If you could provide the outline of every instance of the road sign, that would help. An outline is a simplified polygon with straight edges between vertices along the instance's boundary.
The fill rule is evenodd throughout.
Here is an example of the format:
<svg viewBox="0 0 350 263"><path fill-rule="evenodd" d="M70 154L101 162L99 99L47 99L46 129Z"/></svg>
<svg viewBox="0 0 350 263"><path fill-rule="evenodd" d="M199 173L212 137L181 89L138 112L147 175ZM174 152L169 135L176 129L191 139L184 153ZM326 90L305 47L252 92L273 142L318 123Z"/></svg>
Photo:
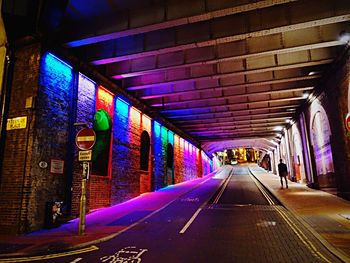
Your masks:
<svg viewBox="0 0 350 263"><path fill-rule="evenodd" d="M350 113L348 113L345 120L345 123L347 131L350 132Z"/></svg>
<svg viewBox="0 0 350 263"><path fill-rule="evenodd" d="M91 161L92 157L92 150L89 150L85 151L79 151L79 155L78 158L79 156L78 160L81 161Z"/></svg>
<svg viewBox="0 0 350 263"><path fill-rule="evenodd" d="M89 150L94 146L96 139L96 135L93 129L89 128L84 128L77 132L75 141L77 146L80 150Z"/></svg>

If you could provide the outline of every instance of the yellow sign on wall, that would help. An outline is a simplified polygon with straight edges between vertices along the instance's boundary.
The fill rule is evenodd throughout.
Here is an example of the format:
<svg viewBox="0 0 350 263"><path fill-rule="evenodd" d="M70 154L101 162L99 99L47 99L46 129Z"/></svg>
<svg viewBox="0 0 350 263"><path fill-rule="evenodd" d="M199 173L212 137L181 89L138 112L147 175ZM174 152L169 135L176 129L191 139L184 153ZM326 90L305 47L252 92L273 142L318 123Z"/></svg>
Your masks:
<svg viewBox="0 0 350 263"><path fill-rule="evenodd" d="M23 116L25 117L19 117L8 119L7 122L6 130L10 130L21 129L26 128L27 122L27 116Z"/></svg>

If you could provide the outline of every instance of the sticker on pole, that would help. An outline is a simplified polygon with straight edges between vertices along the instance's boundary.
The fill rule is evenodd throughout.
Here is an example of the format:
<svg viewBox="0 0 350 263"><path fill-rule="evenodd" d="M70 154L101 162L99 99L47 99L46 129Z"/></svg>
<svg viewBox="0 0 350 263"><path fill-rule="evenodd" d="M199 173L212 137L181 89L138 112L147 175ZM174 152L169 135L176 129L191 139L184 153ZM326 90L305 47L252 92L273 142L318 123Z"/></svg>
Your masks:
<svg viewBox="0 0 350 263"><path fill-rule="evenodd" d="M92 150L88 150L86 151L79 151L78 160L81 161L91 161L92 159Z"/></svg>
<svg viewBox="0 0 350 263"><path fill-rule="evenodd" d="M89 150L93 147L96 141L96 135L93 129L89 128L84 128L80 130L79 131L76 136L75 143L76 141L76 145L79 149L84 151Z"/></svg>

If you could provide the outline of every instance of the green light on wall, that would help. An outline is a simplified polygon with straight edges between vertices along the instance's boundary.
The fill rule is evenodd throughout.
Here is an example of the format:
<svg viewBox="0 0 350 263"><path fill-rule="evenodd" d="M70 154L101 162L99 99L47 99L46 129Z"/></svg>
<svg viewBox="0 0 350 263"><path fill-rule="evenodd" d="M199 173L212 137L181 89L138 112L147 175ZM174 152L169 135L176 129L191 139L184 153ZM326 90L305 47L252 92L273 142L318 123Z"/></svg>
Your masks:
<svg viewBox="0 0 350 263"><path fill-rule="evenodd" d="M100 109L95 113L93 125L93 128L96 134L96 142L93 148L92 157L93 164L92 167L94 174L106 176L108 172L108 163L110 146L112 123L110 116L106 110Z"/></svg>
<svg viewBox="0 0 350 263"><path fill-rule="evenodd" d="M96 131L106 131L111 129L111 119L109 115L106 110L100 109L96 112L94 119L93 129Z"/></svg>

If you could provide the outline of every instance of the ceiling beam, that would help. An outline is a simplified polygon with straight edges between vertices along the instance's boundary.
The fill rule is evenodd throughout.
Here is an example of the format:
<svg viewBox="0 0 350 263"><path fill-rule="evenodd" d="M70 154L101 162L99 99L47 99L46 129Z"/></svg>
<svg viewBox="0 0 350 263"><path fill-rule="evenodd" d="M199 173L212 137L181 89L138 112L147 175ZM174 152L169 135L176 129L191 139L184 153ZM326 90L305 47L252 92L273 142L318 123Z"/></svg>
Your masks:
<svg viewBox="0 0 350 263"><path fill-rule="evenodd" d="M206 127L205 125L196 127L189 128L185 129L189 132L198 131L204 131L223 130L234 130L242 128L266 127L271 126L285 125L285 120L281 119L282 120L271 122L267 122L269 123L264 122L260 123L236 124L220 126L210 126Z"/></svg>
<svg viewBox="0 0 350 263"><path fill-rule="evenodd" d="M177 124L192 123L201 123L205 124L206 122L214 119L219 121L224 120L231 119L240 119L246 117L254 118L255 117L264 117L271 116L286 115L290 115L286 117L292 117L294 113L292 112L276 112L270 113L272 112L266 112L268 113L254 114L249 114L233 116L232 117L226 116L221 118L218 116L216 116L212 118L203 118L199 119L197 118L188 120L178 120L173 122Z"/></svg>
<svg viewBox="0 0 350 263"><path fill-rule="evenodd" d="M224 100L254 96L266 95L273 94L277 94L289 92L299 92L306 91L314 89L314 87L295 87L297 88L292 88L276 90L263 91L259 92L242 93L242 94L229 95L213 96L209 98L198 98L185 100L169 102L159 103L150 104L151 107L160 107L176 105L176 106L183 105L183 104L188 106L188 103L191 103L200 101L201 103L206 102L208 103L212 101Z"/></svg>
<svg viewBox="0 0 350 263"><path fill-rule="evenodd" d="M181 79L170 81L158 82L150 84L138 85L126 87L127 90L131 91L135 90L155 88L160 87L166 85L172 85L183 84L189 82L210 80L224 78L228 77L243 76L247 75L260 73L274 71L284 70L297 68L314 66L323 65L332 63L333 59L320 59L322 60L317 60L299 63L296 63L284 65L280 65L256 69L239 71L212 75L200 77Z"/></svg>
<svg viewBox="0 0 350 263"><path fill-rule="evenodd" d="M273 106L254 108L250 109L230 110L232 111L225 110L206 113L186 114L179 115L175 115L175 114L167 116L168 119L179 119L183 120L185 118L194 118L199 119L204 118L208 116L219 117L223 115L224 114L230 113L231 116L235 116L235 114L244 112L254 112L263 110L290 109L289 113L290 112L294 112L296 110L292 108L296 108L300 105L294 104L290 105L280 106L271 107ZM242 115L237 115L237 117L245 116L245 115L249 116L251 114L249 113L248 114Z"/></svg>
<svg viewBox="0 0 350 263"><path fill-rule="evenodd" d="M276 5L283 4L296 1L297 0L267 0L263 1L259 1L252 3L236 6L204 13L197 15L170 20L167 20L165 15L164 17L164 21L157 23L135 27L133 28L128 22L128 29L120 31L113 32L105 34L96 34L93 36L77 40L69 41L64 44L64 46L70 48L82 46L116 39L124 37L131 36L139 34L151 32L157 30L162 30L178 26L182 26L185 25L222 17L241 13L264 8ZM163 13L166 14L168 6L163 6ZM144 14L145 17L148 14ZM130 20L130 17L127 18Z"/></svg>
<svg viewBox="0 0 350 263"><path fill-rule="evenodd" d="M271 131L266 131L268 132L255 132L257 133L251 132L237 133L233 135L225 136L207 136L203 138L198 137L198 140L202 143L216 141L224 141L238 139L257 138L265 138L271 136L271 137L274 136L275 132Z"/></svg>
<svg viewBox="0 0 350 263"><path fill-rule="evenodd" d="M94 46L90 47L86 50L87 60L94 65L102 65L127 60L134 59L179 51L187 50L193 48L200 47L213 46L249 38L265 36L286 32L304 29L326 25L350 21L350 14L327 17L323 17L323 13L316 10L312 17L313 19L298 23L289 23L288 25L280 26L270 25L264 29L242 33L235 34L216 38L211 37L217 35L213 32L210 32L206 38L209 36L211 39L202 41L194 42L178 45L171 47L158 48L155 50L146 51L149 49L145 45L145 43L141 43L142 46L132 47L140 52L129 52L133 54L126 55L118 54L118 49L114 47L114 51L110 53L96 55L94 51ZM247 12L242 19L249 22L249 15ZM173 44L181 42L176 39L176 34L174 34ZM285 7L279 11L282 13L287 13ZM333 14L339 13L337 11L341 12L341 10L334 10ZM277 9L275 13L279 13ZM299 21L303 19L300 17ZM109 43L105 45L111 45Z"/></svg>
<svg viewBox="0 0 350 263"><path fill-rule="evenodd" d="M209 109L226 108L230 106L246 105L250 105L262 103L284 102L286 101L288 102L298 100L305 100L305 98L300 96L301 97L291 97L275 99L271 99L256 101L251 101L235 103L225 104L223 105L222 103L217 105L208 105L192 107L190 108L186 107L169 109L159 109L158 111L162 113L172 113L181 111L185 111L201 109Z"/></svg>
<svg viewBox="0 0 350 263"><path fill-rule="evenodd" d="M200 92L221 91L225 91L230 90L234 88L251 87L256 87L265 85L269 85L285 83L293 82L298 81L313 80L317 79L321 77L320 75L313 75L309 76L303 76L288 78L268 80L269 81L249 82L235 85L225 86L219 86L207 88L190 90L188 91L173 91L165 93L159 93L151 95L138 96L140 99L145 100L166 97L168 97L184 95L189 95L194 94Z"/></svg>
<svg viewBox="0 0 350 263"><path fill-rule="evenodd" d="M189 57L186 53L186 49L183 53L183 58L184 62L180 65L175 65L162 67L158 65L157 60L158 55L154 60L155 62L154 69L142 70L135 71L131 70L133 60L128 60L130 72L120 72L119 67L115 64L119 63L111 63L106 66L106 74L110 77L116 79L128 78L150 74L153 74L168 70L180 69L183 68L199 66L208 65L232 61L263 56L274 55L303 51L323 48L327 48L337 46L345 44L339 40L319 42L319 39L313 39L311 44L298 45L292 46L294 47L279 48L271 50L271 48L268 44L259 52L251 53L247 50L245 54L240 54L240 55L218 58L218 52L213 50L215 59L211 59L202 61L194 62L187 62ZM285 41L281 34L281 46L286 46ZM247 43L241 46L245 46L249 47L248 40L241 40ZM168 64L172 64L169 61ZM217 46L214 48L217 49Z"/></svg>
<svg viewBox="0 0 350 263"><path fill-rule="evenodd" d="M180 125L181 128L186 129L198 127L203 127L203 125L206 125L206 127L218 127L218 125L223 126L229 126L233 124L246 123L250 124L251 123L260 123L265 121L267 123L273 121L279 121L283 120L285 124L286 117L273 117L271 118L262 118L254 119L240 120L220 121L202 124L192 124Z"/></svg>

